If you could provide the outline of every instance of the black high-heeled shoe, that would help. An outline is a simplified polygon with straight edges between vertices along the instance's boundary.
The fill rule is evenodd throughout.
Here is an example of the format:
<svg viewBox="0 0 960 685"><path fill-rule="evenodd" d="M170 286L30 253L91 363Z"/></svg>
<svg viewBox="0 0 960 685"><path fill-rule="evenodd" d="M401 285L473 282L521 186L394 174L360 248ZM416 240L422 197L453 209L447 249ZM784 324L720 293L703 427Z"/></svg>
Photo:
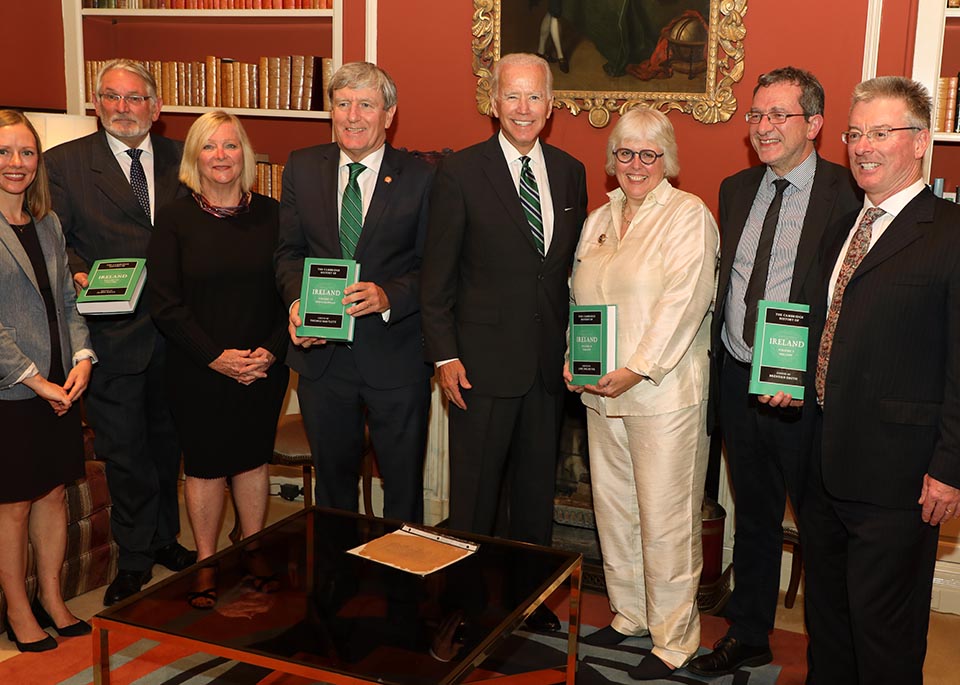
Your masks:
<svg viewBox="0 0 960 685"><path fill-rule="evenodd" d="M43 652L52 650L57 648L58 644L56 640L48 634L45 638L37 641L27 643L23 643L18 640L13 628L8 619L8 623L7 636L16 646L21 653L28 652Z"/></svg>
<svg viewBox="0 0 960 685"><path fill-rule="evenodd" d="M41 628L45 628L49 627L54 629L60 637L78 637L90 634L93 628L86 621L80 620L63 628L57 627L52 619L43 607L38 598L35 598L31 605L31 609Z"/></svg>

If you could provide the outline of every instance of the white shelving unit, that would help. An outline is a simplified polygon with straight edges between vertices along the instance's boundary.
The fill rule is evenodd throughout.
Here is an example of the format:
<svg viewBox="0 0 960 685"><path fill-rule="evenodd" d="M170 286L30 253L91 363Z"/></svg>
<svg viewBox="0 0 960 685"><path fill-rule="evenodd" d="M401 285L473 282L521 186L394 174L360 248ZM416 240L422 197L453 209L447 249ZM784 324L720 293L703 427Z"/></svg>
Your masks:
<svg viewBox="0 0 960 685"><path fill-rule="evenodd" d="M132 22L169 23L172 30L178 23L215 23L228 25L237 24L269 26L273 24L288 23L293 19L317 23L330 22L332 26L331 56L337 68L343 63L343 3L352 0L337 0L332 10L189 10L99 9L81 8L81 0L61 0L64 30L65 72L68 114L83 114L92 109L93 104L85 100L85 80L84 23L86 19L109 19L118 24ZM238 116L307 119L330 119L330 112L247 108L230 108ZM376 0L366 0L364 43L366 59L375 59L376 38L375 34ZM164 111L170 113L203 113L212 108L205 107L165 106Z"/></svg>
<svg viewBox="0 0 960 685"><path fill-rule="evenodd" d="M919 0L913 64L912 78L924 84L934 99L933 111L936 112L938 104L936 100L938 80L940 76L944 42L947 24L953 22L960 26L960 9L946 7L946 0ZM934 144L928 149L925 164L925 177L928 182L933 155L939 145L953 145L960 144L960 134L954 133L937 132L933 134Z"/></svg>

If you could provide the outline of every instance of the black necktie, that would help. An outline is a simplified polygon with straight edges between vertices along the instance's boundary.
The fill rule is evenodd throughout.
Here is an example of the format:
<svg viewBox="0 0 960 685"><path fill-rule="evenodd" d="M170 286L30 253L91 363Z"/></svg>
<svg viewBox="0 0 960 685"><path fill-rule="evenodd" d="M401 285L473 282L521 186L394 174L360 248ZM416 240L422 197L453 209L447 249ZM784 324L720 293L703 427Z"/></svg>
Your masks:
<svg viewBox="0 0 960 685"><path fill-rule="evenodd" d="M744 297L746 308L743 327L743 341L752 348L757 318L758 301L762 299L765 293L771 255L784 192L790 182L785 179L778 179L773 182L776 188L775 195L765 215L750 277Z"/></svg>
<svg viewBox="0 0 960 685"><path fill-rule="evenodd" d="M130 183L136 197L147 217L152 223L150 207L149 191L147 181L143 167L140 161L140 157L143 151L140 149L127 149L126 152L131 158Z"/></svg>

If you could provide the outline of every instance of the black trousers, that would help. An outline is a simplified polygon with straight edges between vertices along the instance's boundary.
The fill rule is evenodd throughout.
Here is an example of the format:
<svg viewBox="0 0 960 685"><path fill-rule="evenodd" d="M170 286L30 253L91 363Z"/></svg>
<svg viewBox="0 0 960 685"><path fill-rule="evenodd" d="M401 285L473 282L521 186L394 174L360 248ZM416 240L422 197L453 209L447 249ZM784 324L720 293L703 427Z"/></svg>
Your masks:
<svg viewBox="0 0 960 685"><path fill-rule="evenodd" d="M921 685L939 528L922 522L920 508L899 509L839 500L828 494L820 474L820 455L817 447L803 506L803 524L808 528L803 540L805 576L805 615L809 637L807 682L813 685Z"/></svg>
<svg viewBox="0 0 960 685"><path fill-rule="evenodd" d="M721 370L720 397L720 418L735 500L735 538L733 560L735 587L724 614L732 622L727 634L748 645L765 646L773 629L779 592L782 545L782 525L787 495L797 513L803 495L815 413L814 399L799 410L770 408L748 393L749 368L725 352ZM800 520L799 526L802 537L804 525Z"/></svg>
<svg viewBox="0 0 960 685"><path fill-rule="evenodd" d="M175 541L180 529L177 486L181 454L173 421L168 407L165 388L165 344L158 335L156 346L147 369L135 374L121 374L94 367L85 401L88 418L95 431L95 452L105 461L108 486L112 501L111 518L112 533L119 547L119 569L131 571L144 571L152 567L155 551Z"/></svg>
<svg viewBox="0 0 960 685"><path fill-rule="evenodd" d="M507 535L511 539L548 546L551 542L556 468L563 395L548 392L539 375L532 386L523 396L506 398L483 395L470 390L462 392L468 410L450 406L450 497L449 524L451 528L488 535L493 535L502 493L509 497Z"/></svg>
<svg viewBox="0 0 960 685"><path fill-rule="evenodd" d="M413 522L423 522L423 469L430 401L429 379L399 388L375 389L365 383L358 369L351 349L339 343L325 373L318 379L299 378L298 397L317 475L315 492L317 505L357 512L358 508L358 486L364 436L364 420L369 424L370 437L377 456L377 462L384 484L384 517Z"/></svg>

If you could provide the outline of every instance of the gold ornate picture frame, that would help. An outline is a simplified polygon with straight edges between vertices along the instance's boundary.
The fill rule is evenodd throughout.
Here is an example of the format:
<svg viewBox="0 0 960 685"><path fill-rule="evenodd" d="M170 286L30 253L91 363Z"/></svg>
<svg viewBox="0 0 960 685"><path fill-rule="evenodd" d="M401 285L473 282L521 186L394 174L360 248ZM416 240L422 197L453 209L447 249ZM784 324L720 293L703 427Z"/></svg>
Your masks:
<svg viewBox="0 0 960 685"><path fill-rule="evenodd" d="M568 109L574 116L585 110L590 124L600 129L608 124L613 112L620 114L637 105L685 113L706 124L728 121L738 106L731 87L742 79L745 29L742 19L747 10L747 0L499 0L474 0L473 33L473 70L478 79L477 100L480 113L491 114L490 69L503 53L522 52L540 53L549 62L554 78L554 107Z"/></svg>

